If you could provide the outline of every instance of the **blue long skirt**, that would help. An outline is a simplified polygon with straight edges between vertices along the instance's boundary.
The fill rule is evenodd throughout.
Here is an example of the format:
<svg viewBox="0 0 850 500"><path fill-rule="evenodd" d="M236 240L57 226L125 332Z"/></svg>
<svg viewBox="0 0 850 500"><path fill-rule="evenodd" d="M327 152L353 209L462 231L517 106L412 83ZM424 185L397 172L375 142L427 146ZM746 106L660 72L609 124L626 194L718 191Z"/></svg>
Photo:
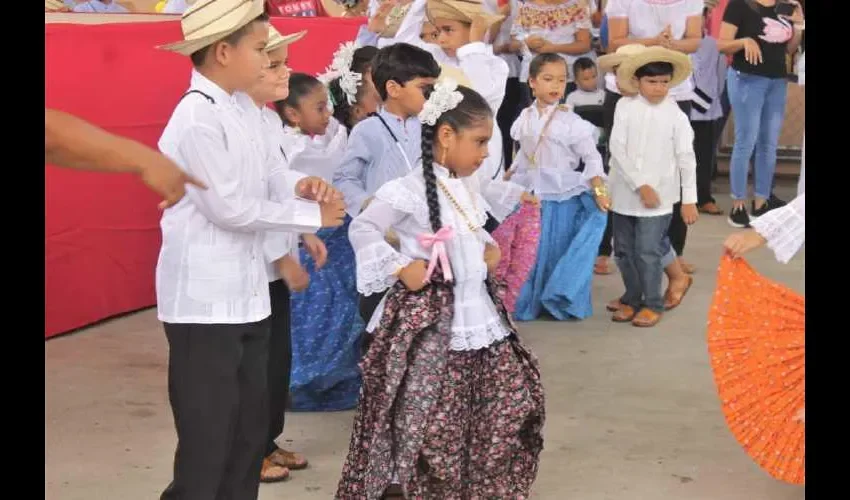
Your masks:
<svg viewBox="0 0 850 500"><path fill-rule="evenodd" d="M334 411L354 408L357 403L361 381L359 367L359 342L364 326L358 310L358 296L356 288L355 257L348 238L349 217L341 227L321 229L317 234L324 242L328 251L328 260L321 269L316 270L314 261L303 248L300 252L301 263L310 274L310 283L307 290L292 294L292 362L291 387L292 409L303 411Z"/></svg>
<svg viewBox="0 0 850 500"><path fill-rule="evenodd" d="M541 211L541 229L536 263L522 288L516 304L515 319L522 321L529 321L538 318L544 310L559 320L588 318L592 313L591 290L594 264L607 222L607 215L599 210L592 195L586 192L565 201L543 201Z"/></svg>

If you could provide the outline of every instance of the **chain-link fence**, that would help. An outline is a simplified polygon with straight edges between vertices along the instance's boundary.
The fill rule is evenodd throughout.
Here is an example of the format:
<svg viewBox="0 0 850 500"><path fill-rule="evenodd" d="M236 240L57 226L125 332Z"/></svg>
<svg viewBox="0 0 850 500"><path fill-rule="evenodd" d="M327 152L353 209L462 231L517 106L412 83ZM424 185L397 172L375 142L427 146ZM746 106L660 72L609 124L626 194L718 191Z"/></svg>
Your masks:
<svg viewBox="0 0 850 500"><path fill-rule="evenodd" d="M794 83L789 83L783 127L779 140L778 159L788 161L798 161L801 157L801 149L805 127L805 103L804 88ZM734 113L728 121L720 142L720 153L724 156L730 155L734 142Z"/></svg>

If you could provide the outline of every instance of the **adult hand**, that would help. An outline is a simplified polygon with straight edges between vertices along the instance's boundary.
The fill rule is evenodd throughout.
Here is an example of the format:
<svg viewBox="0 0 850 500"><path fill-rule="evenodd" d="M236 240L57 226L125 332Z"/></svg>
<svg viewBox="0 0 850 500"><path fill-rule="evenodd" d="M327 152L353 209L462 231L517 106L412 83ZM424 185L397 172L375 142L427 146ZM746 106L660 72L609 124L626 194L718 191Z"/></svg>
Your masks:
<svg viewBox="0 0 850 500"><path fill-rule="evenodd" d="M760 64L763 60L762 52L760 46L754 39L750 38L745 38L743 41L744 44L745 60L752 65L756 65Z"/></svg>
<svg viewBox="0 0 850 500"><path fill-rule="evenodd" d="M529 49L534 52L538 52L544 47L547 42L545 39L539 36L534 35L526 38L525 42Z"/></svg>
<svg viewBox="0 0 850 500"><path fill-rule="evenodd" d="M165 209L174 205L182 199L185 194L185 184L192 184L201 189L207 189L203 183L180 169L176 164L162 154L153 152L148 156L140 159L139 174L143 182L151 189L164 199L159 205L159 209Z"/></svg>
<svg viewBox="0 0 850 500"><path fill-rule="evenodd" d="M802 8L799 2L795 0L786 0L786 3L790 3L795 5L795 10L791 16L781 16L796 25L804 24L805 20Z"/></svg>
<svg viewBox="0 0 850 500"><path fill-rule="evenodd" d="M278 271L290 291L297 292L305 290L309 285L310 280L309 273L292 257L287 255L277 261L277 265Z"/></svg>

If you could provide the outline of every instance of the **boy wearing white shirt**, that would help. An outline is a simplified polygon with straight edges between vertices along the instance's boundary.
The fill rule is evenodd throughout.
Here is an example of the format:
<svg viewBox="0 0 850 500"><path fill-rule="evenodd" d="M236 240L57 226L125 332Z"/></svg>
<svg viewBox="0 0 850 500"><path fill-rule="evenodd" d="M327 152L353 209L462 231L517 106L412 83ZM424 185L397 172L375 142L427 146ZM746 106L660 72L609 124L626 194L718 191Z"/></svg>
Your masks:
<svg viewBox="0 0 850 500"><path fill-rule="evenodd" d="M161 222L163 239L156 271L158 318L163 322L169 345L169 393L178 439L172 482L162 495L163 500L214 498L256 499L268 424L267 367L270 305L264 241L266 231L314 232L321 226L340 225L345 207L325 183L310 178L295 183L295 192L320 203L280 196L281 202L269 201L270 191L293 190L283 174L270 168L261 138L241 113L236 93L256 86L269 60L264 50L268 41L269 27L262 0L197 0L181 18L184 40L161 48L191 57L194 66L190 88L176 107L159 141L159 149L209 188L204 191L190 188L183 200L164 213Z"/></svg>
<svg viewBox="0 0 850 500"><path fill-rule="evenodd" d="M615 253L626 290L612 319L616 322L630 322L637 327L652 327L658 323L664 310L664 298L661 292L663 269L662 259L665 248L663 241L670 224L674 204L681 200L683 220L689 225L697 220L696 164L693 146L693 133L688 118L669 94L669 89L689 77L691 70L690 59L684 54L659 47L650 47L633 54L621 64L617 72L618 83L625 89L638 94L634 97L623 97L617 104L609 145L611 154L609 178L612 204Z"/></svg>

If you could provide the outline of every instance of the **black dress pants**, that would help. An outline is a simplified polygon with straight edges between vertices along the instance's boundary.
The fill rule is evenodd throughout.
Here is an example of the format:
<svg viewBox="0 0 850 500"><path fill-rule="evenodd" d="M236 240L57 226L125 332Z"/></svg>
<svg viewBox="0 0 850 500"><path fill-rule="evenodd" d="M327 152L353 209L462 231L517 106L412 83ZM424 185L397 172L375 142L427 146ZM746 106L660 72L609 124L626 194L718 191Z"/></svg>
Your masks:
<svg viewBox="0 0 850 500"><path fill-rule="evenodd" d="M266 319L260 322L244 324L180 324L166 323L164 327L169 346L168 389L178 440L174 461L173 480L161 496L161 500L257 500L269 413L268 406L267 371L270 321Z"/></svg>
<svg viewBox="0 0 850 500"><path fill-rule="evenodd" d="M290 292L283 280L277 280L269 284L271 307L271 326L268 355L268 366L269 424L265 449L265 457L278 449L275 439L283 433L285 418L285 413L289 397L292 358Z"/></svg>

